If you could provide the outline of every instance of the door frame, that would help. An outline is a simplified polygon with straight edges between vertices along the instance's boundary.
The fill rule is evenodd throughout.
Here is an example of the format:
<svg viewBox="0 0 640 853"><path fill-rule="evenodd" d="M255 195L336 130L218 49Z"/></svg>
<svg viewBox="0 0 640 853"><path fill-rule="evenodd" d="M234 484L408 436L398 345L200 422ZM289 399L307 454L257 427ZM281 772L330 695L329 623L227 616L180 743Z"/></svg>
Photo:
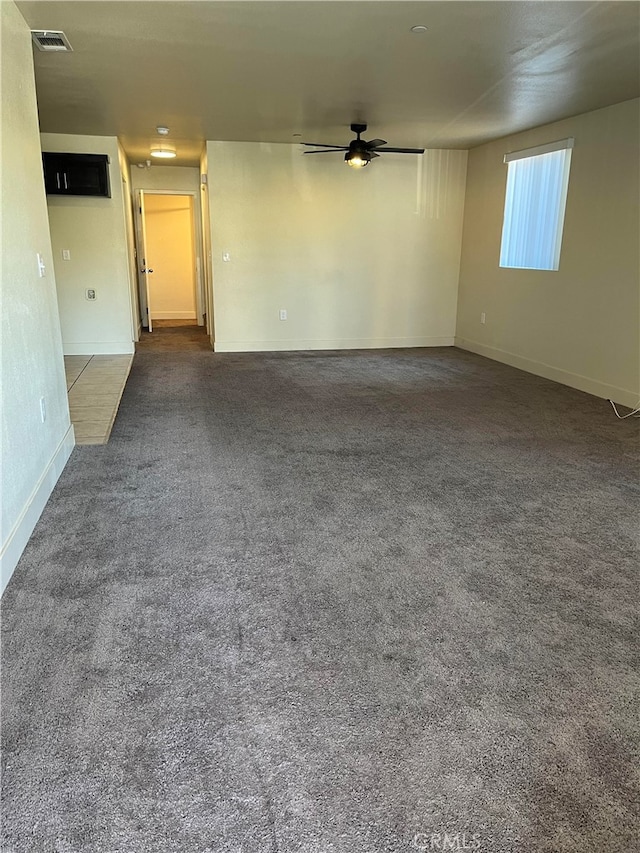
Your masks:
<svg viewBox="0 0 640 853"><path fill-rule="evenodd" d="M204 237L200 221L196 227L196 201L200 202L199 196L194 190L180 190L146 189L136 188L136 192L142 191L145 195L188 196L192 198L191 212L193 247L193 256L195 264L194 273L195 277L196 313L198 326L205 326L206 307L208 303L206 296L203 269ZM141 216L137 199L134 199L136 217ZM138 231L136 227L136 248L138 248Z"/></svg>
<svg viewBox="0 0 640 853"><path fill-rule="evenodd" d="M146 234L146 223L144 211L144 190L136 188L134 202L134 229L136 248L136 273L140 314L140 324L151 333L153 329L151 310L149 280L148 275L154 271L149 268L149 261L147 257ZM144 313L146 313L146 323L145 320Z"/></svg>

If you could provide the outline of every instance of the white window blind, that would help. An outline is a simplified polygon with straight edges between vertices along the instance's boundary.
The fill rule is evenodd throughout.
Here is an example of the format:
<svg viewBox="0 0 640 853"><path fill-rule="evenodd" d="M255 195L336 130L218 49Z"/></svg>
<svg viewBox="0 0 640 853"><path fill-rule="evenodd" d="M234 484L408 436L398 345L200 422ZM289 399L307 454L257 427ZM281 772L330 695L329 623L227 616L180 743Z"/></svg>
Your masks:
<svg viewBox="0 0 640 853"><path fill-rule="evenodd" d="M505 155L504 161L508 166L500 260L500 267L557 270L559 265L571 156L574 140L570 138L534 148Z"/></svg>

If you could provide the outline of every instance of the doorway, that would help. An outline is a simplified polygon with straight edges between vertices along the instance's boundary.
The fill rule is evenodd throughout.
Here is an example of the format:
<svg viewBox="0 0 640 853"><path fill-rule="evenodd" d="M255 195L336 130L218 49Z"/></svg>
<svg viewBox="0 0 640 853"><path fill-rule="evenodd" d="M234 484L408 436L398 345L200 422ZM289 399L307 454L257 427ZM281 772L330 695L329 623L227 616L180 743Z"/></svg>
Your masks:
<svg viewBox="0 0 640 853"><path fill-rule="evenodd" d="M204 296L195 238L194 215L194 195L189 193L138 190L135 208L139 298L142 328L147 332L172 326L204 326Z"/></svg>
<svg viewBox="0 0 640 853"><path fill-rule="evenodd" d="M143 330L140 338L136 345L136 353L142 352L201 351L211 354L211 343L205 327L196 325L194 320L158 320L154 322L152 335Z"/></svg>

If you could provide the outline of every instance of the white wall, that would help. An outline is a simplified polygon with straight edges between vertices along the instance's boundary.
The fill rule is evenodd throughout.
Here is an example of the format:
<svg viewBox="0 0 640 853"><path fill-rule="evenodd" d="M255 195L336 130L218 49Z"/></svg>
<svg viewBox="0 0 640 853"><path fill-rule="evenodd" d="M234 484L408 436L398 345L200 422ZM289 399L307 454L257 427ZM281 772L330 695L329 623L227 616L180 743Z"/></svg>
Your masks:
<svg viewBox="0 0 640 853"><path fill-rule="evenodd" d="M150 167L140 168L136 165L131 165L131 184L133 189L186 192L195 193L197 198L200 191L200 173L198 168L194 167L166 166L158 166L153 161Z"/></svg>
<svg viewBox="0 0 640 853"><path fill-rule="evenodd" d="M129 353L134 352L131 312L131 296L123 183L120 169L118 141L115 137L106 137L57 134L42 134L42 151L107 154L110 158L111 198L68 196L47 196L55 268L64 354ZM87 288L96 289L97 299L93 302L86 301L85 294ZM70 249L71 261L62 260L62 249Z"/></svg>
<svg viewBox="0 0 640 853"><path fill-rule="evenodd" d="M302 156L301 146L282 144L207 142L214 287L215 350L225 351L452 345L454 337L467 152L459 151L428 151L423 157L387 154L363 170L351 170L339 155ZM279 309L287 309L288 321L279 321ZM228 251L230 262L221 260Z"/></svg>
<svg viewBox="0 0 640 853"><path fill-rule="evenodd" d="M2 218L2 277L1 281L2 321L1 371L2 381L2 459L1 568L0 581L2 590L12 573L49 495L63 468L74 444L73 433L69 418L52 254L43 181L30 31L14 4L3 1L0 5L2 129L1 167L2 173L1 214ZM46 277L38 277L36 253L42 254L46 267ZM40 398L45 399L46 421L41 421Z"/></svg>
<svg viewBox="0 0 640 853"><path fill-rule="evenodd" d="M638 191L639 101L633 100L495 141L470 151L458 306L457 345L588 392L632 406L640 397L639 286L639 236ZM560 268L557 272L504 269L498 267L507 168L503 163L503 154L571 136L575 137L571 166ZM486 313L486 325L480 325L480 313Z"/></svg>

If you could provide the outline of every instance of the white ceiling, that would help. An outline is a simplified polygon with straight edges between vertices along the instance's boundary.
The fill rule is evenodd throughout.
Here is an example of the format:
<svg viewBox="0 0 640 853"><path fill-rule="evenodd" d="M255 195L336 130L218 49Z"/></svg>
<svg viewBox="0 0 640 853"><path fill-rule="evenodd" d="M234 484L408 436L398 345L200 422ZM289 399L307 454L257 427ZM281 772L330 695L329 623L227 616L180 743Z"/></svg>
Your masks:
<svg viewBox="0 0 640 853"><path fill-rule="evenodd" d="M147 159L157 124L168 125L178 150L177 165L196 165L205 139L297 143L296 132L309 141L348 144L351 121L367 121L370 130L364 138L381 137L394 146L468 148L507 134L639 96L640 92L639 2L525 2L410 2L375 0L302 2L150 0L129 2L26 0L17 4L31 28L64 30L73 48L73 53L47 54L34 51L41 130L49 132L120 136L132 162ZM428 32L418 35L409 30L413 24L427 25Z"/></svg>

